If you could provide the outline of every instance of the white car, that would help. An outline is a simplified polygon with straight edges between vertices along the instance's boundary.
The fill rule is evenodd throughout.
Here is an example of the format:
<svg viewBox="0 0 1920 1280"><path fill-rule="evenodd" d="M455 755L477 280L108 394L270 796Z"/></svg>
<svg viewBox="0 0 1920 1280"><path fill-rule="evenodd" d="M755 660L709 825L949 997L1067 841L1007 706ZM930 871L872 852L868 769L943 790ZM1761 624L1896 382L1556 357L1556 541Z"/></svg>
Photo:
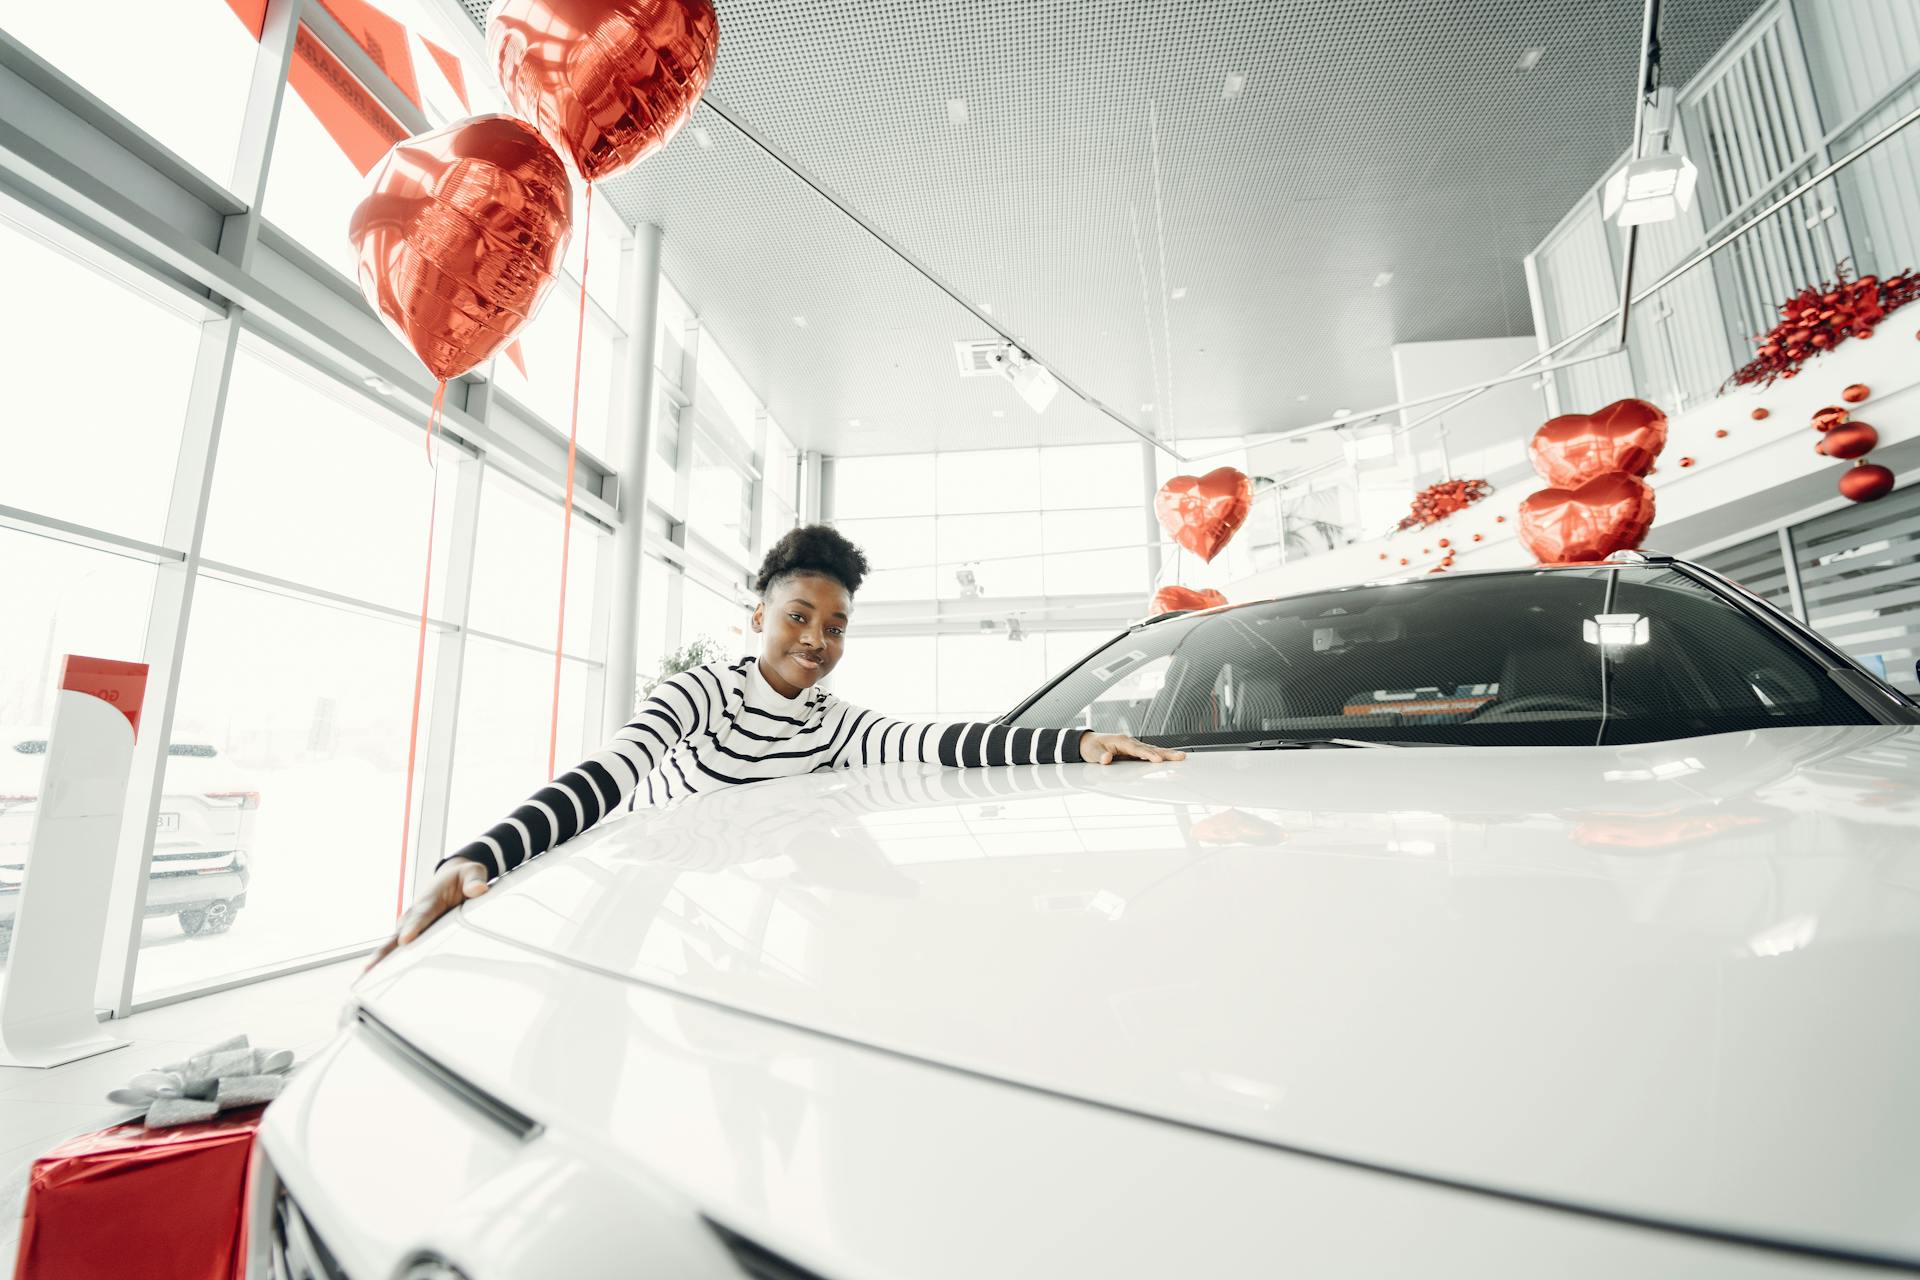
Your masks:
<svg viewBox="0 0 1920 1280"><path fill-rule="evenodd" d="M1178 764L951 770L911 765L762 782L618 820L535 860L362 979L342 1032L266 1114L253 1201L254 1276L295 1278L720 1277L947 1280L1011 1277L1844 1277L1920 1264L1920 709L1788 617L1694 565L1640 555L1612 564L1421 578L1155 619L1116 637L1010 715L1015 724L1072 724L1125 713L1151 740L1190 748Z"/></svg>
<svg viewBox="0 0 1920 1280"><path fill-rule="evenodd" d="M250 878L249 859L260 795L211 742L183 740L169 743L166 780L156 826L145 912L147 916L174 916L188 935L218 934L230 929L239 910L245 906ZM0 957L9 951L49 738L44 727L0 728Z"/></svg>

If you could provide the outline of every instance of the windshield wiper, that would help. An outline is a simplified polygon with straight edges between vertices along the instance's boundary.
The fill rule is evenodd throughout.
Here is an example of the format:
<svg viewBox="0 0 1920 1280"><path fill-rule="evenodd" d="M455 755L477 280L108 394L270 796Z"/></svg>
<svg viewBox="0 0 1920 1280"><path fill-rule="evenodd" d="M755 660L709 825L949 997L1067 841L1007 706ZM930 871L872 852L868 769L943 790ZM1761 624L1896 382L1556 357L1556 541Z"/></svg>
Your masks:
<svg viewBox="0 0 1920 1280"><path fill-rule="evenodd" d="M1394 748L1435 745L1423 742L1384 740L1367 740L1337 737L1277 737L1268 739L1229 742L1186 744L1178 749L1188 751L1317 749L1321 748Z"/></svg>

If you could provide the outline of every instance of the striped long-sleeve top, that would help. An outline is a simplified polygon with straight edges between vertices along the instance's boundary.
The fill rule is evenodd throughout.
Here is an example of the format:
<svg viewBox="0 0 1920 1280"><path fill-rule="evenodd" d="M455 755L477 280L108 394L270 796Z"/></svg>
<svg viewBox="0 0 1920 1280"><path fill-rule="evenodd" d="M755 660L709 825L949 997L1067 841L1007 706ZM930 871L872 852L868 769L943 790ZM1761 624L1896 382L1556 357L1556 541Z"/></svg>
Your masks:
<svg viewBox="0 0 1920 1280"><path fill-rule="evenodd" d="M750 655L732 662L715 662L683 672L659 684L634 717L604 747L539 790L489 831L442 859L468 858L500 874L585 831L621 805L631 809L721 787L830 769L906 761L962 766L1065 763L1079 760L1080 729L1009 728L1003 725L899 721L856 707L817 687L787 699L769 685Z"/></svg>

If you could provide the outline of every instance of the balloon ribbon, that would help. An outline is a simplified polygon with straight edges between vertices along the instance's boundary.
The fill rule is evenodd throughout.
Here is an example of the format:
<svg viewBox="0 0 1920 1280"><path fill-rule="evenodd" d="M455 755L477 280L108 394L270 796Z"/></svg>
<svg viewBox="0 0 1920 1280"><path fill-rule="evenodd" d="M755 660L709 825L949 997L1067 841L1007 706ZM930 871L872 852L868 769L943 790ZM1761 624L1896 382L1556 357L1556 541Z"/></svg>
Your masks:
<svg viewBox="0 0 1920 1280"><path fill-rule="evenodd" d="M576 329L576 355L573 374L565 496L563 507L563 531L559 586L559 604L556 634L547 778L555 777L566 600L577 447L577 433L590 249L592 230L591 213L594 185L588 181L586 188L582 269L579 285L579 302Z"/></svg>
<svg viewBox="0 0 1920 1280"><path fill-rule="evenodd" d="M425 568L423 572L422 603L418 626L415 679L413 691L407 762L401 853L396 901L396 919L404 912L419 724L423 690L424 662L428 625L435 527L437 523L438 472L434 443L436 428L442 412L447 384L442 380L436 389L427 423L426 448L432 483Z"/></svg>

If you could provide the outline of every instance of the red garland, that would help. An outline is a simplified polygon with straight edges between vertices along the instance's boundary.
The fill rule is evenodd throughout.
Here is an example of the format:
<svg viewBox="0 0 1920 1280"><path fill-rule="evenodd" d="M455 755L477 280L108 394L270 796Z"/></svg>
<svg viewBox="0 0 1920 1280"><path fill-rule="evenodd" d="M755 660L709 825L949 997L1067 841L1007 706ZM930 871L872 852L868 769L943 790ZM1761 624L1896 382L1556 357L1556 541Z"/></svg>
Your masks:
<svg viewBox="0 0 1920 1280"><path fill-rule="evenodd" d="M1912 269L1883 280L1871 275L1849 281L1845 264L1840 265L1837 282L1806 288L1781 306L1782 321L1767 334L1755 339L1759 344L1755 358L1734 372L1729 381L1738 385L1768 385L1778 378L1792 378L1806 361L1852 337L1869 337L1886 314L1920 297L1920 278Z"/></svg>
<svg viewBox="0 0 1920 1280"><path fill-rule="evenodd" d="M1489 495L1492 487L1485 479L1469 480L1450 480L1431 485L1414 496L1409 514L1398 523L1396 531L1435 524Z"/></svg>

